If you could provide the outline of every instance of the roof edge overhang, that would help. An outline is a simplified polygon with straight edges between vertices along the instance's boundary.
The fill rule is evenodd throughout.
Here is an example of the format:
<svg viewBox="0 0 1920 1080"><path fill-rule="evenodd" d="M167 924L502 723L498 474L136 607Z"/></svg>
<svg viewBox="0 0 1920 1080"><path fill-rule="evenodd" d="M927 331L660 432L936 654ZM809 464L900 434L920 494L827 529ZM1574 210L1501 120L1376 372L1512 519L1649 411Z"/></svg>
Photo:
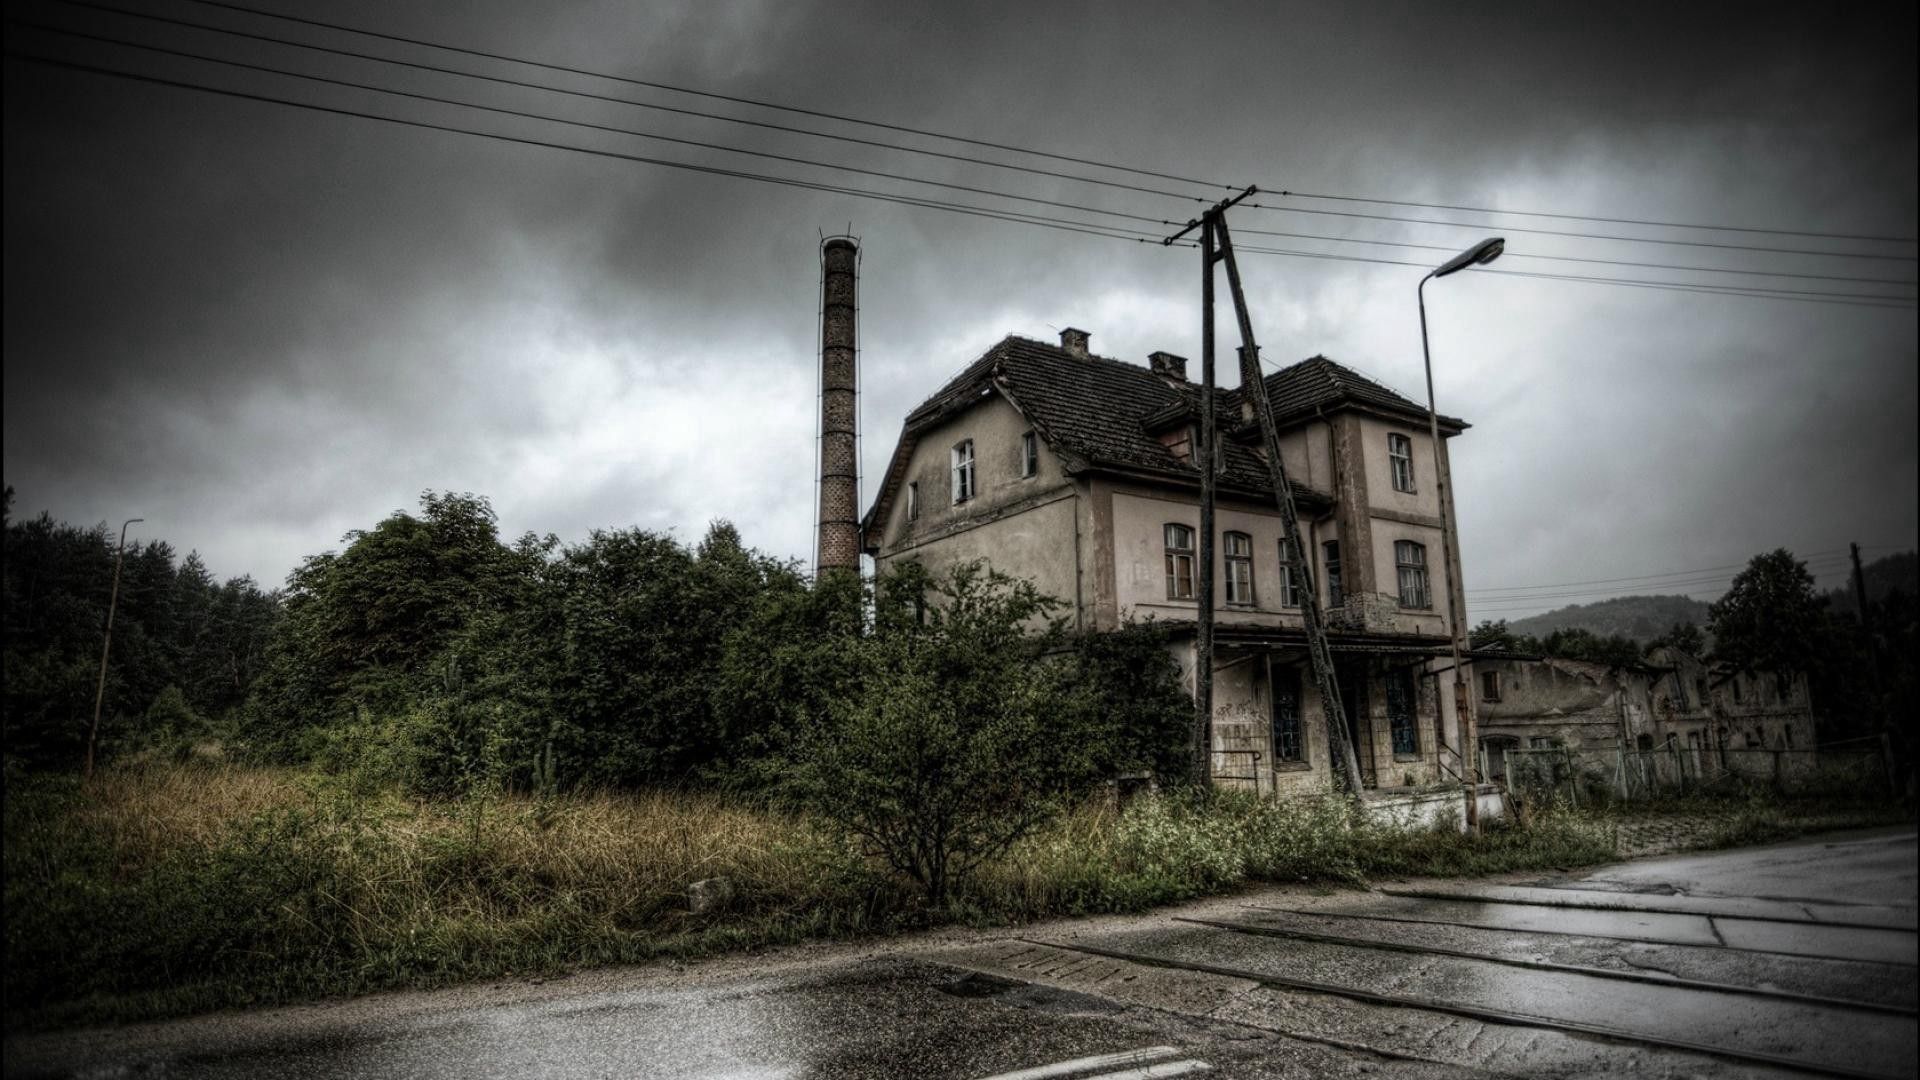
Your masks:
<svg viewBox="0 0 1920 1080"><path fill-rule="evenodd" d="M1201 482L1197 470L1192 474L1164 472L1103 461L1093 461L1083 464L1082 471L1166 485L1198 491ZM1313 509L1325 509L1333 506L1335 502L1333 495L1297 484L1290 484L1296 502ZM1264 487L1253 487L1216 480L1216 492L1257 501L1270 501L1273 497L1272 491Z"/></svg>

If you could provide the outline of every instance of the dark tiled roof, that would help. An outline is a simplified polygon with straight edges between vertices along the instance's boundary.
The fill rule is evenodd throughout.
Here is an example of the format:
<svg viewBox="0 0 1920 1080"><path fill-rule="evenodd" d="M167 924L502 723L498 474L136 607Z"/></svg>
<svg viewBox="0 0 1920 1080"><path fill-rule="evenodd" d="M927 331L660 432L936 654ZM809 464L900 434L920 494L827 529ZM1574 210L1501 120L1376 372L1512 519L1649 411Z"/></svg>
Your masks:
<svg viewBox="0 0 1920 1080"><path fill-rule="evenodd" d="M991 388L1008 395L1052 447L1072 465L1162 476L1177 481L1197 482L1197 468L1172 454L1153 434L1181 424L1183 416L1197 417L1198 386L1188 383L1176 385L1147 368L1100 356L1077 357L1059 346L1009 335L907 415L903 434L873 509L882 512L897 485L917 433L966 408ZM1277 419L1282 425L1318 410L1353 404L1424 419L1425 408L1326 358L1316 357L1266 376ZM1270 491L1266 465L1244 442L1225 439L1221 486L1249 491ZM1216 417L1223 433L1242 427L1239 390L1216 391ZM1329 496L1296 486L1296 495L1308 502L1328 502ZM1455 432L1465 426L1460 421L1442 417L1442 425Z"/></svg>

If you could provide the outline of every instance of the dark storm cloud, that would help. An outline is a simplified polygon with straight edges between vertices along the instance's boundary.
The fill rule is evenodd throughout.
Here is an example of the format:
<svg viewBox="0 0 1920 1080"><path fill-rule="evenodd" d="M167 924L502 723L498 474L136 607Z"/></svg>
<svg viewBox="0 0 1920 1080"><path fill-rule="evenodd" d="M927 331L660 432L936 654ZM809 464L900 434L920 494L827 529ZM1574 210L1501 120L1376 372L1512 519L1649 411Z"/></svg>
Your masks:
<svg viewBox="0 0 1920 1080"><path fill-rule="evenodd" d="M82 521L143 513L155 534L206 552L216 569L277 579L297 560L436 486L492 494L509 532L637 524L692 534L724 515L767 549L810 552L816 235L851 225L866 241L862 286L864 461L875 477L907 409L1002 333L1090 327L1098 351L1137 360L1156 347L1198 355L1191 254L106 80L9 62L6 110L6 472L22 503ZM609 4L327 8L324 18L1232 183L1528 208L1913 235L1915 172L1912 18L1698 6L1237 5L1199 13L1179 6ZM1442 405L1477 422L1456 452L1470 588L1735 563L1760 547L1912 542L1915 530L1913 313L1468 276L1438 286L1433 323ZM1412 269L1249 257L1246 271L1267 356L1332 355L1411 393L1421 386ZM395 84L666 133L1184 220L1184 203L413 74ZM873 187L884 181L497 118L463 118L487 130ZM1781 257L1513 235L1513 257L1555 252L1775 270ZM1474 232L1252 213L1235 225L1444 244L1469 243ZM443 121L457 111L231 74L221 82ZM275 62L359 78L376 69L278 51ZM206 49L207 37L141 27L141 37ZM59 44L25 32L10 39L39 51ZM209 19L191 3L152 8Z"/></svg>

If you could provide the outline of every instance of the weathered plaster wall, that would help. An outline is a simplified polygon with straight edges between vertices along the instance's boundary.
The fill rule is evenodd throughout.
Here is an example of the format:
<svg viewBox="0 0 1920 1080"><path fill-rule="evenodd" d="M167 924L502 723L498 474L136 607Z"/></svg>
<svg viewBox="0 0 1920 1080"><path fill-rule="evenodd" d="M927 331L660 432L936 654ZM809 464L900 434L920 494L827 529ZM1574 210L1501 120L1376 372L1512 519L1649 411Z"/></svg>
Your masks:
<svg viewBox="0 0 1920 1080"><path fill-rule="evenodd" d="M1623 722L1628 724L1628 740L1650 729L1644 678L1640 678L1637 690L1602 665L1560 660L1527 661L1511 660L1477 660L1475 674L1498 673L1501 686L1500 701L1478 700L1477 711L1480 737L1515 737L1524 749L1535 739L1546 738L1576 749L1611 749L1619 746ZM1474 690L1479 694L1483 688L1476 683Z"/></svg>
<svg viewBox="0 0 1920 1080"><path fill-rule="evenodd" d="M1194 530L1197 560L1199 511L1196 501L1177 491L1160 493L1146 487L1108 487L1111 518L1112 588L1117 618L1195 619L1197 601L1167 599L1164 528L1167 523L1181 523ZM1217 622L1301 626L1300 607L1281 607L1279 545L1285 527L1277 509L1223 500L1216 505L1215 604ZM1245 532L1251 538L1255 602L1249 606L1229 605L1225 601L1224 543L1218 538L1231 531ZM1325 538L1317 526L1302 519L1302 542L1315 553L1314 580L1325 596L1325 570L1318 541Z"/></svg>
<svg viewBox="0 0 1920 1080"><path fill-rule="evenodd" d="M1083 617L1082 569L1087 545L1080 526L1087 515L1079 504L1081 488L1066 477L1058 458L1040 441L1035 476L1021 477L1021 436L1032 427L1004 396L986 395L974 408L922 434L909 460L904 480L918 483L920 511L917 520L909 521L906 489L892 503L875 569L883 573L899 559L916 559L933 571L980 558L1002 573L1031 580L1038 589L1067 603L1077 618ZM951 498L951 449L965 438L974 441L976 495L956 505Z"/></svg>

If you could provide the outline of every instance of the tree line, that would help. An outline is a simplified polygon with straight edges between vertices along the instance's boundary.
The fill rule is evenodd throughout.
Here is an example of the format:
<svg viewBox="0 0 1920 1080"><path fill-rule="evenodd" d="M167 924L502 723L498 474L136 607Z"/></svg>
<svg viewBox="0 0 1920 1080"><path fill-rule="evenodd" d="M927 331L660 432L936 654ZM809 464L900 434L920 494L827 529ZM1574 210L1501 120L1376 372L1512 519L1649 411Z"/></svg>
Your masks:
<svg viewBox="0 0 1920 1080"><path fill-rule="evenodd" d="M101 701L102 737L111 745L138 739L182 741L209 737L219 725L232 721L247 702L278 623L278 598L245 576L219 581L195 552L178 561L170 544L151 540L128 548L121 573L111 660ZM113 566L119 537L103 523L84 528L55 521L47 513L21 522L12 518L14 491L5 490L4 549L4 731L7 768L77 765L84 753L99 683L102 637L113 587Z"/></svg>
<svg viewBox="0 0 1920 1080"><path fill-rule="evenodd" d="M193 554L176 567L170 547L155 541L128 553L110 668L106 745L123 751L199 739L242 759L368 770L424 794L455 793L483 783L530 789L681 784L765 787L800 774L800 751L814 751L812 776L827 767L819 732L879 724L909 700L926 711L1000 716L995 738L1018 741L1021 724L1052 726L1046 768L1081 781L1130 767L1177 773L1186 702L1162 637L1148 626L1096 638L1067 632L1056 601L978 566L932 576L914 566L871 585L844 575L813 583L800 565L749 549L731 524L716 521L696 544L640 529L600 530L575 545L532 534L505 541L488 500L474 494L425 492L418 507L346 535L342 549L306 558L277 593L262 592L244 577L219 586ZM113 539L103 526L77 529L42 517L6 526L8 760L26 764L69 765L84 739L111 575Z"/></svg>

